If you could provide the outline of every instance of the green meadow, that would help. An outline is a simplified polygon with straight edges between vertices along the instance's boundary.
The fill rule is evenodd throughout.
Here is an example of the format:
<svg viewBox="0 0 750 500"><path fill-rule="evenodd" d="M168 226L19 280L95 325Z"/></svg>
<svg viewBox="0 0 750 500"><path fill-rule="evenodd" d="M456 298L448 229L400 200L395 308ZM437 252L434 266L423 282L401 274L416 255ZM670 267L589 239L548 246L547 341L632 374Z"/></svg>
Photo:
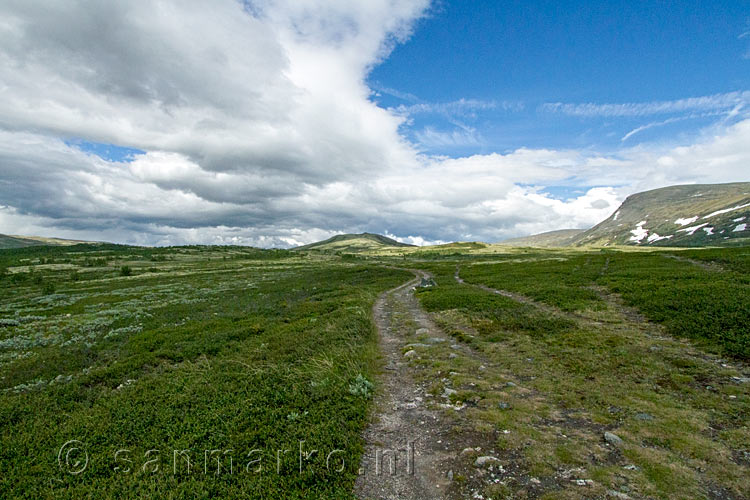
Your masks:
<svg viewBox="0 0 750 500"><path fill-rule="evenodd" d="M0 498L351 498L381 364L371 309L377 295L411 279L410 268L431 272L437 285L415 291L422 306L455 342L470 347L483 362L447 354L445 346L426 347L411 363L420 379L433 381L433 394L442 394L446 379L458 389L451 402L472 404L454 416L456 432L476 432L488 439L517 475L487 487L485 498L590 498L621 490L635 498L741 498L750 496L750 383L746 380L750 355L750 251L746 248L636 252L613 249L576 251L459 247L430 251L419 249L363 255L334 252L266 250L238 247L137 248L110 244L0 250ZM613 448L602 439L604 431L615 433L623 443ZM583 489L569 478L584 475L593 482Z"/></svg>

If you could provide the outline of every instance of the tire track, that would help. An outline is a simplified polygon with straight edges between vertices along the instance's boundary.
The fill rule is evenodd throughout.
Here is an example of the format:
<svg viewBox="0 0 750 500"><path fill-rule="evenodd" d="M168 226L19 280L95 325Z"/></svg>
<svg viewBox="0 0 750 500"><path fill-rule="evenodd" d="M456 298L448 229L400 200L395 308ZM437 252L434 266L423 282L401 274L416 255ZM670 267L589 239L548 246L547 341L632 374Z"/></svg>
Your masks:
<svg viewBox="0 0 750 500"><path fill-rule="evenodd" d="M354 493L361 499L422 499L427 500L448 498L446 494L451 481L445 476L454 457L446 443L451 441L448 423L442 420L440 412L427 408L425 389L415 382L407 361L402 354L407 330L413 328L413 322L435 335L439 334L439 329L420 308L413 294L413 287L423 278L430 278L428 273L412 270L417 277L396 288L381 294L373 306L373 317L378 330L381 350L385 359L385 369L380 381L380 389L375 400L376 411L373 421L364 433L366 445Z"/></svg>

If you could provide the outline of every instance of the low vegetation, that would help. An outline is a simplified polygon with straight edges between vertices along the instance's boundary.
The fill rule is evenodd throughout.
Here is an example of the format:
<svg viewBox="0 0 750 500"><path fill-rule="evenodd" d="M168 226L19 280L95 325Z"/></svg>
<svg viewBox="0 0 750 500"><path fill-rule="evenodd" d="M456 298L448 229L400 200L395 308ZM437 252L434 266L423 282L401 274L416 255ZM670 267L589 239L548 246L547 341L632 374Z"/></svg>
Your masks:
<svg viewBox="0 0 750 500"><path fill-rule="evenodd" d="M277 497L282 490L285 498L349 498L362 447L359 437L366 422L377 346L369 310L376 294L405 280L409 273L387 269L299 259L288 253L225 248L39 250L3 255L11 273L3 278L0 330L0 422L0 461L5 472L0 479L0 498L89 498L179 497L204 498ZM77 440L90 461L78 475L84 459L81 452L57 454L66 441ZM300 445L306 453L317 450L299 466ZM56 285L54 294L43 289L46 282ZM73 268L78 278L69 280Z"/></svg>
<svg viewBox="0 0 750 500"><path fill-rule="evenodd" d="M505 261L454 262L430 265L439 286L419 290L418 298L456 341L470 345L479 357L447 356L432 347L415 362L424 379L437 381L433 394L440 395L451 389L451 402L463 410L454 411L457 427L485 434L489 447L499 459L492 481L476 492L488 498L586 498L625 495L629 498L747 498L750 493L748 470L750 463L750 386L747 371L750 299L746 275L734 270L696 265L696 250L690 256L628 252L544 253L522 259L510 254ZM709 250L700 262L732 262L735 269L744 268L748 258L747 249ZM454 279L457 265L464 284ZM701 347L728 357L709 355ZM494 290L515 292L505 297ZM687 343L679 337L687 337L699 343ZM615 434L611 443L605 433Z"/></svg>
<svg viewBox="0 0 750 500"><path fill-rule="evenodd" d="M746 248L644 251L526 250L470 243L427 249L401 247L362 254L200 246L150 249L101 244L22 248L0 251L0 461L0 498L239 498L350 498L363 447L361 436L378 386L378 348L370 309L377 295L412 278L407 268L432 272L435 284L416 290L422 307L469 356L445 343L429 343L415 335L411 363L419 379L431 385L432 404L449 415L457 431L479 434L499 460L491 475L455 476L470 490L480 476L487 480L472 491L486 498L602 498L616 493L634 498L746 498L750 496L750 381L746 364L750 358L750 254Z"/></svg>
<svg viewBox="0 0 750 500"><path fill-rule="evenodd" d="M500 263L479 262L463 267L462 276L468 281L516 292L569 312L601 309L605 305L598 286L621 295L627 304L635 307L652 321L663 324L671 335L695 340L716 353L750 360L750 295L748 289L750 278L747 272L750 255L745 247L721 250L698 250L686 252L623 252L615 251L543 254L529 255L525 263L512 258Z"/></svg>

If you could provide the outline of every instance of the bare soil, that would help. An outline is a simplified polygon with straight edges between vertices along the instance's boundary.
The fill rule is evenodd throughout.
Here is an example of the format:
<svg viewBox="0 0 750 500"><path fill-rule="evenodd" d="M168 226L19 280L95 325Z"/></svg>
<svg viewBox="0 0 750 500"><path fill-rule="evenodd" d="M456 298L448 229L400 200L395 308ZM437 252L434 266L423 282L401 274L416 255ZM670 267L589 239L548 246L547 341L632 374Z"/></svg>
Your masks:
<svg viewBox="0 0 750 500"><path fill-rule="evenodd" d="M455 422L429 402L435 399L428 392L426 385L415 381L415 369L404 355L408 335L414 335L415 330L426 329L430 338L451 341L420 307L412 291L422 278L430 278L429 273L413 270L417 278L381 295L373 306L373 315L380 337L380 345L385 365L375 401L375 411L372 422L364 434L366 445L354 491L359 499L418 499L423 500L463 498L452 477L467 474L467 465L460 455L461 450L481 444L487 437L456 430Z"/></svg>

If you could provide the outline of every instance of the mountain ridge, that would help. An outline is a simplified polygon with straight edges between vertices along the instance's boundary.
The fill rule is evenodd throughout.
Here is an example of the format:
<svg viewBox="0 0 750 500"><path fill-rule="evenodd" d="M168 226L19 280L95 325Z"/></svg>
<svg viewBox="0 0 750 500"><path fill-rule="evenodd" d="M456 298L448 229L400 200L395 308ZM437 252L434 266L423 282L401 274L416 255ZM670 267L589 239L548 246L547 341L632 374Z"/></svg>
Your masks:
<svg viewBox="0 0 750 500"><path fill-rule="evenodd" d="M293 250L309 250L332 251L362 251L380 248L395 247L416 247L414 245L403 243L391 238L382 235L365 232L356 234L350 233L336 235L328 239L294 248Z"/></svg>
<svg viewBox="0 0 750 500"><path fill-rule="evenodd" d="M615 245L638 246L704 246L732 244L747 240L750 236L747 223L750 218L750 181L737 183L677 185L631 194L611 216L571 240L571 246L610 246Z"/></svg>
<svg viewBox="0 0 750 500"><path fill-rule="evenodd" d="M52 245L55 246L67 246L88 243L96 243L88 241L36 236L25 236L0 234L0 249L24 248L34 246Z"/></svg>
<svg viewBox="0 0 750 500"><path fill-rule="evenodd" d="M508 246L552 247L560 247L567 246L577 237L582 233L586 231L585 229L561 229L539 233L527 236L512 238L498 242L499 245Z"/></svg>

